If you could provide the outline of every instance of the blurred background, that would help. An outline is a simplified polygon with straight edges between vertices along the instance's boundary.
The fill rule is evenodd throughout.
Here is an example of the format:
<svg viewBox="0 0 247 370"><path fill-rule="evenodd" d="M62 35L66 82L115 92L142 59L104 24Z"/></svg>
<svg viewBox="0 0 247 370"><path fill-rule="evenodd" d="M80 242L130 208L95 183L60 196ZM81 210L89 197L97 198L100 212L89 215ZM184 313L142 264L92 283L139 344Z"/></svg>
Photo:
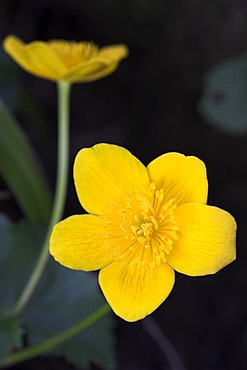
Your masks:
<svg viewBox="0 0 247 370"><path fill-rule="evenodd" d="M73 85L71 100L71 124L70 181L65 216L81 212L72 181L72 168L75 155L82 147L91 146L99 142L113 143L124 146L146 164L156 157L168 151L176 151L200 157L207 164L209 183L209 204L218 206L232 213L238 222L237 260L214 276L193 278L177 275L177 281L171 295L153 315L175 348L188 370L245 370L247 361L247 281L246 277L247 265L246 232L247 222L247 109L247 64L240 57L241 73L234 62L247 51L247 2L243 0L172 0L43 0L38 2L30 0L1 0L0 5L0 39L11 33L17 35L26 42L62 38L72 40L91 40L101 46L112 44L125 43L130 49L129 58L123 61L115 73L94 83ZM34 77L23 71L1 50L0 55L0 96L17 118L35 148L50 186L54 191L56 160L56 87L54 83ZM116 332L117 370L136 369L169 369L162 353L141 322L129 324L116 317ZM64 360L48 357L18 367L18 369L73 369ZM219 89L211 90L214 79L209 72L230 61L230 75L223 75ZM12 198L0 203L1 210L15 220L21 219L22 213ZM242 97L242 106L229 106L235 102L239 103L238 94ZM1 178L0 186L3 190L7 186ZM239 118L239 112L244 113L246 109L246 116ZM91 369L100 369L93 364ZM240 94L244 91L246 99ZM230 96L233 91L235 100Z"/></svg>

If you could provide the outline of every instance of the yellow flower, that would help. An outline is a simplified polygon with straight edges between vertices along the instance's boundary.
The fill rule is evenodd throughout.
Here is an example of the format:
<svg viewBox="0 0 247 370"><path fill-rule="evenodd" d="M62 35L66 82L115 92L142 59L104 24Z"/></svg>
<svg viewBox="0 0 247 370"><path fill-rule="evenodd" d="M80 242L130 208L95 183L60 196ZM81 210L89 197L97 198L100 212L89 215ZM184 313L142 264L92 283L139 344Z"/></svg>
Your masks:
<svg viewBox="0 0 247 370"><path fill-rule="evenodd" d="M76 156L74 168L75 184L80 203L89 214L72 216L54 226L50 242L50 252L58 262L71 269L90 271L101 269L99 276L99 283L106 298L115 313L127 321L135 321L143 318L155 310L168 296L174 286L174 270L192 276L211 274L215 273L235 259L236 249L235 245L236 225L234 218L227 212L218 208L206 205L208 188L205 165L198 158L177 153L169 153L162 155L153 161L146 167L126 149L118 146L106 144L98 144L91 148L82 149Z"/></svg>
<svg viewBox="0 0 247 370"><path fill-rule="evenodd" d="M96 45L90 42L70 42L62 40L52 40L48 42L35 41L25 45L20 39L12 35L8 35L4 41L3 45L6 52L25 70L39 77L55 81L66 81L70 83L81 82L88 82L96 80L106 76L114 72L122 59L128 57L128 48L124 45L115 45L104 47L99 49Z"/></svg>

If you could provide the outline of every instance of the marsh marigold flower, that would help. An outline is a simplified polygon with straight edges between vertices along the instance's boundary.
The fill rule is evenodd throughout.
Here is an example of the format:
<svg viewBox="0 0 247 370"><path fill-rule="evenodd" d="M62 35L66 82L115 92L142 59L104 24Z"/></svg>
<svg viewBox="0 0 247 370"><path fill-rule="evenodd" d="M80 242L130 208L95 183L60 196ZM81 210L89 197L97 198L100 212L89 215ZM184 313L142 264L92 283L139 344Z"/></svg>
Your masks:
<svg viewBox="0 0 247 370"><path fill-rule="evenodd" d="M92 42L70 42L63 40L52 40L47 42L37 41L27 44L23 43L20 39L10 34L4 41L3 45L6 52L26 71L39 77L55 81L66 81L70 83L80 83L93 81L106 76L114 72L123 58L127 57L128 53L128 48L124 45L115 45L99 48Z"/></svg>
<svg viewBox="0 0 247 370"><path fill-rule="evenodd" d="M235 259L235 242L236 226L234 218L227 212L218 208L206 205L208 188L205 165L198 158L177 153L167 153L154 160L146 167L126 149L118 146L106 144L98 144L91 148L82 149L76 156L74 167L75 184L80 203L89 214L71 216L55 226L52 233L50 243L50 251L56 260L68 268L87 271L100 269L99 283L108 302L117 315L128 321L136 321L153 312L168 296L174 286L174 270L192 276L213 274Z"/></svg>

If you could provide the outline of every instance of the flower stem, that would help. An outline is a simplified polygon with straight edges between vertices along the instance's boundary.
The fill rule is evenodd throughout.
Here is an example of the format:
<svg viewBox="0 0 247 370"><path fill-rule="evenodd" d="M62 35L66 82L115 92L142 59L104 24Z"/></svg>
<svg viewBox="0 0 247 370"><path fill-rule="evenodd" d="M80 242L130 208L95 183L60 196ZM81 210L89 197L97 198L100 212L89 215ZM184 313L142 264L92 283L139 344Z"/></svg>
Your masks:
<svg viewBox="0 0 247 370"><path fill-rule="evenodd" d="M55 194L52 211L46 235L41 250L40 255L32 273L28 281L11 314L14 316L20 316L31 297L41 277L47 262L49 255L49 243L50 235L54 225L60 220L63 212L65 202L68 178L69 148L69 105L70 89L71 85L68 83L63 81L59 81L57 87L58 85L58 145L57 168L57 174Z"/></svg>
<svg viewBox="0 0 247 370"><path fill-rule="evenodd" d="M66 341L70 339L92 326L110 312L110 308L108 304L104 303L99 309L76 324L65 330L49 338L43 342L39 344L29 347L20 352L15 353L6 357L2 363L0 363L0 369L8 368L9 367L22 362L41 355L50 351L57 347Z"/></svg>
<svg viewBox="0 0 247 370"><path fill-rule="evenodd" d="M186 370L186 368L175 349L169 340L164 333L160 328L156 322L152 317L148 317L143 321L143 325L146 330L149 334L154 340L164 355L168 363L171 370Z"/></svg>

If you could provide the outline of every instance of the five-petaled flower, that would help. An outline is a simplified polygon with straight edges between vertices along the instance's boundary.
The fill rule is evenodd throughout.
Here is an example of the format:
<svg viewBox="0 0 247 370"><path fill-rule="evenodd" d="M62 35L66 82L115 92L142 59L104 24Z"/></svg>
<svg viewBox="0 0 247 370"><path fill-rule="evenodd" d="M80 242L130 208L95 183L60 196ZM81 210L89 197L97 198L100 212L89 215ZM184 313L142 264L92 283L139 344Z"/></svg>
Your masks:
<svg viewBox="0 0 247 370"><path fill-rule="evenodd" d="M206 205L208 188L205 164L197 158L176 153L167 153L154 160L146 167L125 148L108 144L98 144L91 148L82 149L76 156L74 168L75 184L80 203L89 214L71 216L55 226L52 233L50 243L50 252L58 262L69 268L88 271L100 269L99 283L106 298L115 313L127 321L136 321L153 312L168 296L174 286L174 270L192 276L211 274L215 273L235 259L236 249L235 245L236 225L234 218L227 212L218 208Z"/></svg>
<svg viewBox="0 0 247 370"><path fill-rule="evenodd" d="M127 57L128 53L128 48L124 45L115 45L99 48L92 42L70 42L63 40L52 40L48 42L37 41L27 44L23 43L20 39L12 35L8 35L4 41L3 45L6 52L24 69L30 73L43 78L55 81L65 81L71 83L80 83L93 81L106 76L114 72L122 59Z"/></svg>

